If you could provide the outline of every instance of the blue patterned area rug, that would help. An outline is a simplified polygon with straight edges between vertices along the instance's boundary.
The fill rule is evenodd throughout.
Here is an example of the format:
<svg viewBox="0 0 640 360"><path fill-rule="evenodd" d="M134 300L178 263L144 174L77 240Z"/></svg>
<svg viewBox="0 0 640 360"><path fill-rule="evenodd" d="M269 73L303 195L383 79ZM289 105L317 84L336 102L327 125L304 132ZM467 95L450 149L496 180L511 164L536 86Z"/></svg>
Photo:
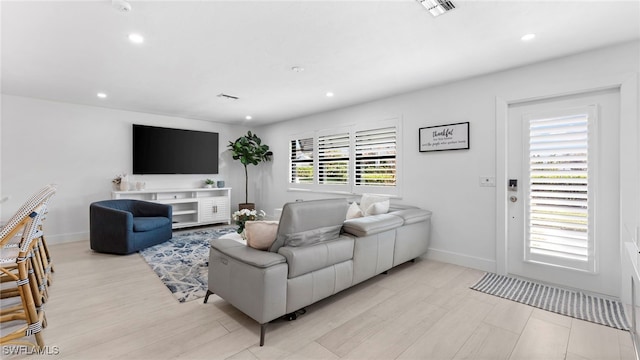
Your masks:
<svg viewBox="0 0 640 360"><path fill-rule="evenodd" d="M577 291L564 289L506 276L490 273L486 273L471 289L500 297L563 315L604 325L622 330L629 330L630 326L625 315L624 306L618 301L607 299Z"/></svg>
<svg viewBox="0 0 640 360"><path fill-rule="evenodd" d="M182 233L175 233L171 240L139 251L141 255L167 287L180 302L185 302L204 297L208 284L208 274L209 240L237 231L237 226L227 226L218 228L212 228Z"/></svg>

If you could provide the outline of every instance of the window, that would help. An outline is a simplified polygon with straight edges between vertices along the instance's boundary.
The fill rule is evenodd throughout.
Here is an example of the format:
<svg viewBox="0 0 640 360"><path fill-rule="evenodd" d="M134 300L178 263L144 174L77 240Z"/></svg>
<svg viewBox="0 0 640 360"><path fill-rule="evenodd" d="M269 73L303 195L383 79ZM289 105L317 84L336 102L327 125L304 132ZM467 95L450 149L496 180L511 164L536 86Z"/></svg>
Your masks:
<svg viewBox="0 0 640 360"><path fill-rule="evenodd" d="M590 203L592 181L590 180L589 129L590 117L588 112L563 116L529 120L529 172L528 207L528 245L526 249L526 256L529 260L582 270L594 271L593 235L591 222L592 210Z"/></svg>
<svg viewBox="0 0 640 360"><path fill-rule="evenodd" d="M339 134L319 136L318 139L318 180L319 184L347 185L349 181L350 137L348 132Z"/></svg>
<svg viewBox="0 0 640 360"><path fill-rule="evenodd" d="M386 128L374 129L358 131L355 134L355 186L396 186L396 127L388 127Z"/></svg>
<svg viewBox="0 0 640 360"><path fill-rule="evenodd" d="M304 189L322 191L337 191L349 193L362 193L367 192L399 195L397 172L398 164L397 138L399 130L399 122L396 118L365 127L355 127L317 131L313 136L297 136L290 141L290 164L289 171L291 184L299 184Z"/></svg>
<svg viewBox="0 0 640 360"><path fill-rule="evenodd" d="M290 183L303 184L314 184L313 140L312 136L311 138L306 138L291 140L290 145Z"/></svg>

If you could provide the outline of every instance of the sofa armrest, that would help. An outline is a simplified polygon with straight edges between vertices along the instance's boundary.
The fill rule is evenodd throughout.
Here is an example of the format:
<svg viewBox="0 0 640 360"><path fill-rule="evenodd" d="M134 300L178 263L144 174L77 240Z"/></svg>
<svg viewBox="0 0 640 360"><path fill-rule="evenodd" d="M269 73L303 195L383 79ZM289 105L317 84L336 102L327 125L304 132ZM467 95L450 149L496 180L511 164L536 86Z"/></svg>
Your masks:
<svg viewBox="0 0 640 360"><path fill-rule="evenodd" d="M267 268L281 263L285 263L286 261L285 257L279 254L252 248L232 239L219 238L211 240L210 243L211 247L215 249L221 253L239 261L259 268Z"/></svg>
<svg viewBox="0 0 640 360"><path fill-rule="evenodd" d="M388 213L397 216L403 219L405 225L426 221L430 219L432 215L432 211L416 208L410 208L406 209L398 210Z"/></svg>
<svg viewBox="0 0 640 360"><path fill-rule="evenodd" d="M404 221L401 217L395 216L387 213L385 214L374 215L351 219L345 221L343 225L343 230L348 233L360 237L376 234L393 229L397 228L403 225Z"/></svg>

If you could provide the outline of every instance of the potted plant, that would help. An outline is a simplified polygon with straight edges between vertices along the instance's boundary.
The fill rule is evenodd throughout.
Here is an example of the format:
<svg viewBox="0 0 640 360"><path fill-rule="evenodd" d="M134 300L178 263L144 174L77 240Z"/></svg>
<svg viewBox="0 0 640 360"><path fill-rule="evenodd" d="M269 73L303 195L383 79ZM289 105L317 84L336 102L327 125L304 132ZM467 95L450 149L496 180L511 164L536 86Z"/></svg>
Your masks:
<svg viewBox="0 0 640 360"><path fill-rule="evenodd" d="M213 187L215 183L215 181L211 179L207 179L203 182L205 183L205 187L208 188L213 188Z"/></svg>
<svg viewBox="0 0 640 360"><path fill-rule="evenodd" d="M239 204L240 209L246 208L251 209L255 209L255 204L248 202L248 174L247 167L249 164L256 165L264 161L270 161L273 154L273 152L269 150L269 146L265 144L262 144L262 140L255 134L250 131L248 131L246 135L240 137L232 142L230 141L227 147L231 150L233 160L238 160L243 164L245 172L245 204Z"/></svg>

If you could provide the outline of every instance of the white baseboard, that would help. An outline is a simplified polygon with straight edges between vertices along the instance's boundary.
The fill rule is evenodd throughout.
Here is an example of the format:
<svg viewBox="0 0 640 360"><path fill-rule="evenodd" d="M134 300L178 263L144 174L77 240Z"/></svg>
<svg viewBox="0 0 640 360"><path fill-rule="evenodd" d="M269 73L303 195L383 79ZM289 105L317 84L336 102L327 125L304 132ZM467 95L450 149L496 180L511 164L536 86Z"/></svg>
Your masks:
<svg viewBox="0 0 640 360"><path fill-rule="evenodd" d="M440 261L484 271L491 272L496 272L496 261L494 260L475 257L457 253L437 249L429 248L426 254L425 258L431 260Z"/></svg>
<svg viewBox="0 0 640 360"><path fill-rule="evenodd" d="M79 232L77 233L58 234L50 235L44 235L48 245L59 244L71 242L82 241L87 241L89 238L89 232Z"/></svg>

